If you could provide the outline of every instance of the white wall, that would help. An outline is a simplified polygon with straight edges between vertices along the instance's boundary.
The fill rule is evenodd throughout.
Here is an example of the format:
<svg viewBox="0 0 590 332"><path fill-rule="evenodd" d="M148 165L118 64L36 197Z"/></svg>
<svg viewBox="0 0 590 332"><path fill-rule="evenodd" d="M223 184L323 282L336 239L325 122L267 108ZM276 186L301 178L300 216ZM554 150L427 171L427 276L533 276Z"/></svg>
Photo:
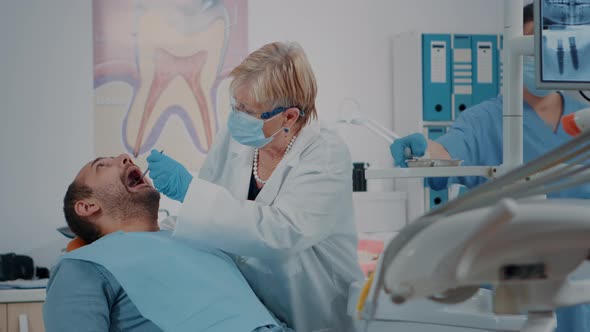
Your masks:
<svg viewBox="0 0 590 332"><path fill-rule="evenodd" d="M54 229L65 224L61 210L63 194L78 169L93 156L93 118L91 0L36 0L14 1L0 1L0 131L0 253L13 251L33 255L38 264L49 266L67 241ZM306 49L319 83L318 109L323 120L335 119L340 102L346 98L354 98L368 115L389 126L392 122L391 36L404 31L438 32L501 33L502 21L502 2L485 0L369 0L365 1L351 0L249 0L250 50L275 40L296 40ZM354 160L365 161L383 167L391 165L387 144L361 128L345 128L341 131L346 135Z"/></svg>
<svg viewBox="0 0 590 332"><path fill-rule="evenodd" d="M1 157L0 182L0 253L11 252L33 254L38 264L47 266L56 258L66 241L54 228L65 224L61 210L63 196L67 187L80 167L93 156L92 69L91 13L90 1L59 0L55 1L27 0L23 1L0 1L0 93L0 153Z"/></svg>
<svg viewBox="0 0 590 332"><path fill-rule="evenodd" d="M253 50L266 43L276 40L296 40L305 48L316 74L318 82L318 112L322 116L332 120L336 117L339 105L344 98L352 97L360 103L362 111L386 126L392 127L393 115L391 37L399 33L413 30L429 33L463 32L472 33L501 33L503 25L503 1L475 0L372 0L364 1L344 0L300 1L251 0L249 4L250 16L249 48ZM368 161L379 168L391 167L392 163L387 143L363 128L349 128L341 131L347 139L354 161ZM416 77L407 77L414 80L420 79L422 73L416 73ZM418 109L406 111L422 111Z"/></svg>

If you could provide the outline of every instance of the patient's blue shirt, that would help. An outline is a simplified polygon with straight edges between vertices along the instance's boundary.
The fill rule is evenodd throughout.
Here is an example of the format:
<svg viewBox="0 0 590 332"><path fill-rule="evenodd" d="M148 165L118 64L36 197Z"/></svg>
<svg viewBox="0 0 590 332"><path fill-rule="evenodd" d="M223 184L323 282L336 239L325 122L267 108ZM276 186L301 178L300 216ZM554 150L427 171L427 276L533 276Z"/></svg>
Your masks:
<svg viewBox="0 0 590 332"><path fill-rule="evenodd" d="M45 330L49 332L56 331L104 331L117 332L121 331L134 332L158 332L163 331L149 320L143 317L117 281L110 272L103 267L95 263L79 260L62 260L53 271L47 292L48 293L44 307Z"/></svg>
<svg viewBox="0 0 590 332"><path fill-rule="evenodd" d="M92 244L65 255L55 268L49 281L44 309L45 328L47 332L122 331L227 331L283 331L270 314L258 300L229 257L219 251L205 248L191 247L172 240L169 232L155 232L129 233L118 232L106 236Z"/></svg>

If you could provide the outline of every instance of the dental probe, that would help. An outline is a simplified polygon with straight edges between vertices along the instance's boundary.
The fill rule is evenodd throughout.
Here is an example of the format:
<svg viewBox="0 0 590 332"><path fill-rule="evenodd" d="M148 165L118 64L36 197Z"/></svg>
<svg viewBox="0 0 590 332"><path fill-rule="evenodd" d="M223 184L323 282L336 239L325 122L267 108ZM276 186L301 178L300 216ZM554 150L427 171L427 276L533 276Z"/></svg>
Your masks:
<svg viewBox="0 0 590 332"><path fill-rule="evenodd" d="M135 185L141 182L145 176L146 176L149 171L149 168L147 168L143 173L140 178L136 181L134 185ZM162 154L164 150L160 150L161 155Z"/></svg>

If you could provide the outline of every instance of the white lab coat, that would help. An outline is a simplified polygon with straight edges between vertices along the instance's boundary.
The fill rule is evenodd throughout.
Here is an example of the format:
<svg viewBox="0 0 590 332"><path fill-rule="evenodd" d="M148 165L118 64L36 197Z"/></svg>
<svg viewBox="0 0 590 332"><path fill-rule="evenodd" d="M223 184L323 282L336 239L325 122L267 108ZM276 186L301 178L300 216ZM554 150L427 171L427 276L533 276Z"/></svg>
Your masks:
<svg viewBox="0 0 590 332"><path fill-rule="evenodd" d="M281 320L298 332L325 331L342 332L352 330L352 321L346 312L349 284L363 277L358 264L357 251L357 237L354 223L351 160L347 147L335 133L326 129L319 129L318 123L312 123L301 130L290 151L278 165L254 201L247 201L254 149L237 143L224 128L218 135L197 178L193 179L179 214L174 237L215 247L232 255L241 271L262 302Z"/></svg>

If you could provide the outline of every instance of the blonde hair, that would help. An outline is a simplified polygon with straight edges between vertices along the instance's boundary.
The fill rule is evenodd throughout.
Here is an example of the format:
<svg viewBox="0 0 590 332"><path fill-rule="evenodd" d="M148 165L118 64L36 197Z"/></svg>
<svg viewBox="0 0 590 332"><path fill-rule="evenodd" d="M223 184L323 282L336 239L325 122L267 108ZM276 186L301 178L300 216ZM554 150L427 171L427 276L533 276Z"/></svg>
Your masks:
<svg viewBox="0 0 590 332"><path fill-rule="evenodd" d="M317 118L315 103L317 92L316 80L305 53L300 45L294 42L283 43L278 41L264 46L249 55L229 75L234 78L230 85L231 94L239 87L248 87L251 96L256 102L272 109L279 107L297 107L305 114L299 118L297 122L306 125L313 119Z"/></svg>

